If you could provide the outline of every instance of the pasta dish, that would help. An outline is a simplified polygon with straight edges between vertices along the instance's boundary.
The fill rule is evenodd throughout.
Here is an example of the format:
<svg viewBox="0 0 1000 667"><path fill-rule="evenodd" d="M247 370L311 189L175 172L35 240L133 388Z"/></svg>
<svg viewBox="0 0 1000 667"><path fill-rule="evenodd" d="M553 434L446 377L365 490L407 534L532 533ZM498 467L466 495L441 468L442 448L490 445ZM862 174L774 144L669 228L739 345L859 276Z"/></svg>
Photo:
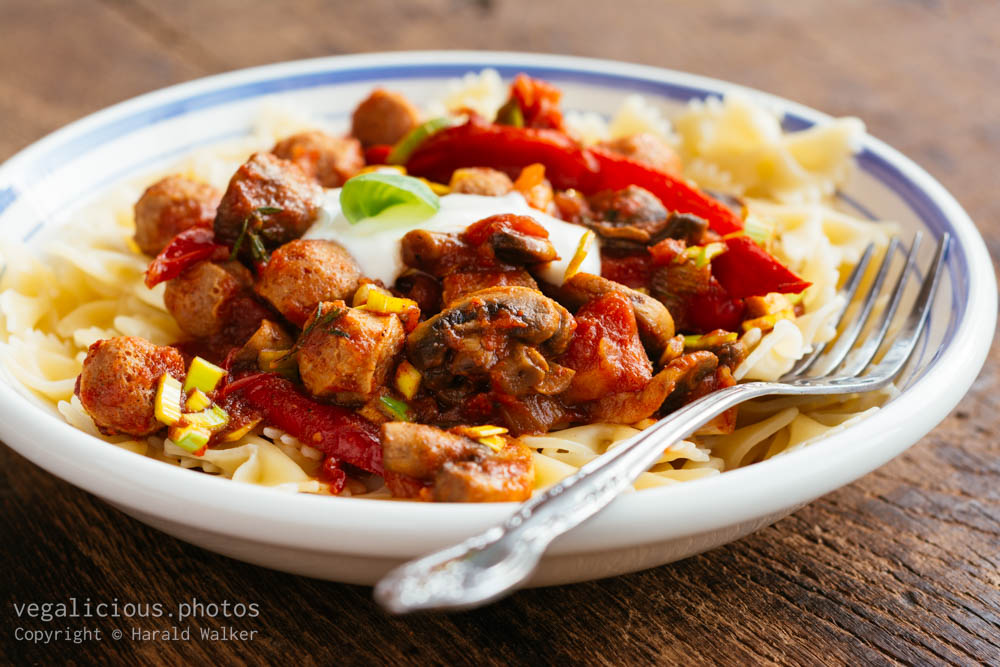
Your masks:
<svg viewBox="0 0 1000 667"><path fill-rule="evenodd" d="M522 74L507 85L490 69L454 82L439 100L421 108L399 93L378 87L357 105L348 134L289 109L263 108L255 135L193 153L164 173L145 174L75 217L36 253L0 245L0 359L17 380L52 403L68 423L111 444L169 463L248 483L307 493L452 502L518 501L557 481L668 413L705 394L747 379L776 380L818 344L835 338L839 282L869 244L885 249L894 226L857 217L837 206L836 189L848 177L862 124L854 118L785 134L776 115L741 95L692 103L669 118L641 96L628 96L612 119L586 111L563 111L558 88ZM761 400L730 409L684 441L673 443L635 485L639 489L700 479L792 451L860 420L888 397L878 392L861 396Z"/></svg>

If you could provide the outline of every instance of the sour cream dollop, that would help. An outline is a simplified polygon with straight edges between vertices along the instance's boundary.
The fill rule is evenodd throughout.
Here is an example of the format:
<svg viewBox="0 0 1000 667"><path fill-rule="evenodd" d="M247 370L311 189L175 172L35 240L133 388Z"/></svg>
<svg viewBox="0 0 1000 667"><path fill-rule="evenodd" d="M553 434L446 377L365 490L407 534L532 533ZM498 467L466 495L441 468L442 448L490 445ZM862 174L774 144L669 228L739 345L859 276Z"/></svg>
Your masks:
<svg viewBox="0 0 1000 667"><path fill-rule="evenodd" d="M440 208L433 216L419 220L370 218L351 224L341 211L339 201L340 189L326 190L326 199L322 211L316 221L305 234L303 238L333 240L343 245L358 263L364 276L380 280L389 287L406 268L402 261L400 240L407 232L417 229L439 232L461 232L474 222L496 214L528 215L546 229L560 259L547 264L539 273L541 279L556 285L563 284L566 270L587 228L563 221L530 207L520 193L514 192L500 197L463 194L450 194L440 198ZM592 239L579 271L599 275L601 270L599 246L596 239Z"/></svg>

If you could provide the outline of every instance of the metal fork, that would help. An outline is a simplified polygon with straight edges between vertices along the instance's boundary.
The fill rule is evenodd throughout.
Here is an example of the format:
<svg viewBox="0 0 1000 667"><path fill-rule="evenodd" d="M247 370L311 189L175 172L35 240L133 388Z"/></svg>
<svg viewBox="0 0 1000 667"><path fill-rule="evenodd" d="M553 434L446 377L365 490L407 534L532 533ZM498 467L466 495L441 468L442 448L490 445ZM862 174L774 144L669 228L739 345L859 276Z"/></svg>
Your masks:
<svg viewBox="0 0 1000 667"><path fill-rule="evenodd" d="M892 290L892 298L868 337L855 348L855 344L874 308L900 245L895 238L890 244L869 289L860 299L857 315L843 323L872 259L875 246L869 246L840 291L845 303L838 317L839 335L827 354L823 345L801 360L777 382L747 382L714 392L684 406L617 447L581 467L579 471L522 504L519 510L504 522L464 542L410 562L390 572L374 588L374 598L391 613L406 613L421 610L457 610L479 606L505 595L527 579L552 541L603 509L661 456L667 446L685 437L722 412L749 399L770 395L817 395L867 392L886 386L903 370L922 332L931 306L950 238L946 233L941 239L918 294L899 331L877 364L872 363L894 318L910 275L917 275L916 257L922 235L915 235L903 267Z"/></svg>

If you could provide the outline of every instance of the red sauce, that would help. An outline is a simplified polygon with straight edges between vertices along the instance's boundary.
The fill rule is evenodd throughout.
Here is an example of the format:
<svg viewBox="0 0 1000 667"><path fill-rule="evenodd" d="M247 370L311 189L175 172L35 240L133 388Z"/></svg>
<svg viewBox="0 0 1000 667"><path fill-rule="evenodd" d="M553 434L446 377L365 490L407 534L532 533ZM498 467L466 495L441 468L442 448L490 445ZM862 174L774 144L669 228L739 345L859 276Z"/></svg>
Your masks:
<svg viewBox="0 0 1000 667"><path fill-rule="evenodd" d="M602 251L601 261L602 265L601 275L605 278L615 281L634 289L641 287L648 288L652 269L649 252L620 255Z"/></svg>

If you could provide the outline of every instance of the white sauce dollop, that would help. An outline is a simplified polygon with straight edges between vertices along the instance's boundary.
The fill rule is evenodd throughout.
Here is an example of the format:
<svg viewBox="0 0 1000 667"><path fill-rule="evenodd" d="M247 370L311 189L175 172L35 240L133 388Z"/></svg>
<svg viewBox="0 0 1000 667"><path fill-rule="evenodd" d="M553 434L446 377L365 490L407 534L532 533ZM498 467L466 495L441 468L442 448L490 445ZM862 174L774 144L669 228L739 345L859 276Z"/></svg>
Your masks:
<svg viewBox="0 0 1000 667"><path fill-rule="evenodd" d="M560 286L564 281L565 272L587 228L563 221L530 207L520 193L513 192L501 197L461 194L450 194L440 198L440 209L433 216L418 220L369 218L352 225L341 212L339 203L340 189L329 189L321 215L306 233L303 238L333 240L344 246L357 261L364 276L382 281L388 287L407 268L402 262L400 240L409 231L417 229L439 232L461 232L474 222L496 214L513 214L530 216L547 230L560 259L547 264L539 273L541 279ZM599 247L595 237L587 247L587 255L578 271L600 275L601 269Z"/></svg>

